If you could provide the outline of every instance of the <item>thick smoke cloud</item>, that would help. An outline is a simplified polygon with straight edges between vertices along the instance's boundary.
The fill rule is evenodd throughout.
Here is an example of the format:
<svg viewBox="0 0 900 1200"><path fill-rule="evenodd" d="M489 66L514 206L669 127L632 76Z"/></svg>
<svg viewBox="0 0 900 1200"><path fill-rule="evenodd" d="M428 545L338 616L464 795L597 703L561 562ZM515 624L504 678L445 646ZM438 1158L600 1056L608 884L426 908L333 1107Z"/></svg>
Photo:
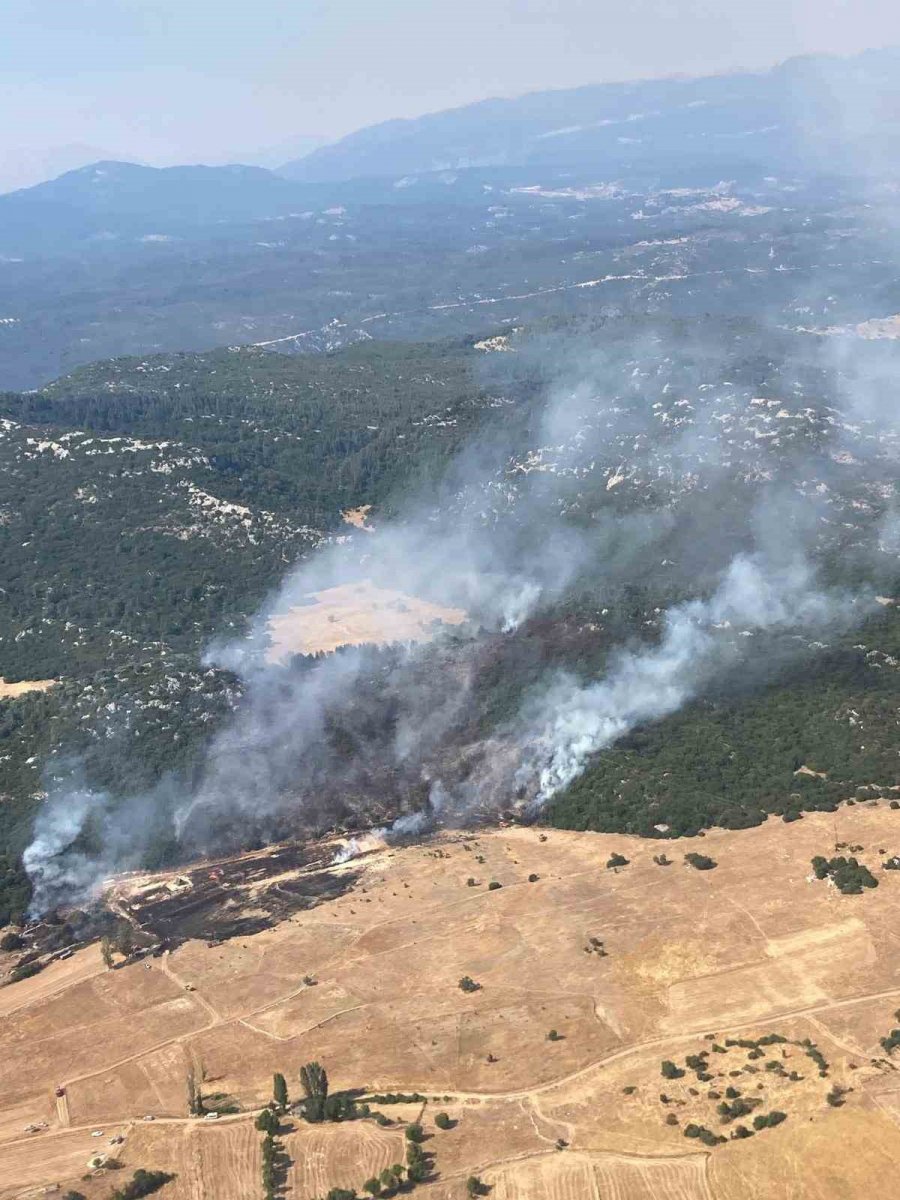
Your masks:
<svg viewBox="0 0 900 1200"><path fill-rule="evenodd" d="M866 610L865 590L823 586L816 565L832 528L836 525L835 461L848 437L856 446L859 432L830 417L798 416L790 443L766 405L794 364L772 372L762 398L733 378L735 351L712 340L684 346L654 331L638 338L629 329L621 339L592 336L562 351L557 343L522 341L517 364L555 357L540 400L508 406L517 420L499 424L453 463L440 495L418 495L395 522L322 551L291 573L241 641L211 646L207 660L240 673L245 695L232 721L211 740L197 785L187 790L171 779L123 803L64 778L51 789L24 860L35 885L35 909L83 896L114 869L136 864L165 813L186 855L239 845L250 823L262 837L329 826L337 781L364 823L393 822L396 833L415 834L437 822L464 823L515 803L534 810L570 783L592 757L637 725L669 715L751 655L758 670L772 632L798 630L805 636L860 618ZM528 691L516 715L471 743L459 741L477 678L480 639L507 635L577 590L605 601L636 581L662 578L673 601L643 641L633 631L599 677L586 681L552 668ZM300 670L266 662L267 622L327 587L362 580L467 610L469 630L443 652L415 647L396 652L372 692L370 654L352 649ZM365 729L385 706L392 712L391 741L360 737L336 752L332 735L336 716L351 729ZM412 782L400 817L383 803L378 782L394 770ZM92 820L109 832L101 855L77 849L79 832Z"/></svg>

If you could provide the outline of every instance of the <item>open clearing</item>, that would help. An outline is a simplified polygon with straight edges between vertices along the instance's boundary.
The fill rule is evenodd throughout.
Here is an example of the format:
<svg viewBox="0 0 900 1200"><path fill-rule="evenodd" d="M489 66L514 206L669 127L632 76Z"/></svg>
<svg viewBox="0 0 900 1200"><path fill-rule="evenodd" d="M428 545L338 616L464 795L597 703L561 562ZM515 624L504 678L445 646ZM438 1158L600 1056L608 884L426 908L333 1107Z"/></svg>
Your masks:
<svg viewBox="0 0 900 1200"><path fill-rule="evenodd" d="M441 625L460 625L467 617L462 609L446 607L396 591L377 587L369 579L357 583L342 585L311 594L307 598L309 603L297 606L271 619L268 627L270 643L267 657L270 662L283 662L292 655L330 652L341 646L428 641Z"/></svg>
<svg viewBox="0 0 900 1200"><path fill-rule="evenodd" d="M6 699L15 698L32 691L45 691L55 686L58 681L53 679L37 680L26 680L15 682L7 682L0 676L0 699Z"/></svg>
<svg viewBox="0 0 900 1200"><path fill-rule="evenodd" d="M161 1200L242 1200L260 1193L260 1140L250 1115L270 1098L272 1072L282 1070L296 1094L299 1065L314 1058L327 1066L332 1087L424 1093L426 1104L374 1105L396 1122L382 1129L372 1121L316 1126L289 1121L283 1140L290 1162L285 1196L311 1200L333 1186L356 1186L402 1156L402 1123L422 1116L436 1160L436 1177L415 1189L428 1200L462 1200L468 1175L480 1175L501 1200L840 1200L882 1193L900 1155L900 1050L891 1059L879 1042L900 1024L900 872L880 870L881 860L900 851L900 813L882 801L751 829L671 842L513 827L389 849L370 839L365 853L338 869L356 874L354 887L269 929L218 944L190 940L171 953L106 972L96 946L0 992L0 1199L8 1200L60 1182L98 1200L124 1175L111 1171L83 1182L87 1159L121 1129L127 1140L114 1151L128 1173L140 1166L176 1172ZM850 896L810 876L812 855L833 853L835 838L852 843L879 879L879 888ZM233 1096L243 1111L209 1123L187 1117L186 1076L191 1065L205 1073L206 1088ZM697 850L717 861L715 870L696 871L682 859ZM753 1118L784 1112L778 1127L753 1129ZM747 1113L724 1119L719 1105L738 1100ZM439 1110L458 1122L447 1132L433 1126ZM613 851L631 860L618 871L604 866ZM465 974L482 986L469 994L457 986ZM684 1134L689 1126L706 1130L714 1144ZM662 1077L662 1061L674 1063L675 1075ZM739 1124L752 1136L730 1138ZM653 862L665 850L672 865Z"/></svg>

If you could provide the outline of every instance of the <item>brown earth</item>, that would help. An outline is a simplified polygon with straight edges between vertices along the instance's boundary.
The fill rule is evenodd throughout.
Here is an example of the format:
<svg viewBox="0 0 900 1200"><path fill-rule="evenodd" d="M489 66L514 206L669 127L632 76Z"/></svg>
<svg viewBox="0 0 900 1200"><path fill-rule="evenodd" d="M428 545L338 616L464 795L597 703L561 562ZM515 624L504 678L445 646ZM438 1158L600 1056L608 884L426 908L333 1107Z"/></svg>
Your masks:
<svg viewBox="0 0 900 1200"><path fill-rule="evenodd" d="M160 1200L240 1200L260 1194L260 1141L251 1114L269 1099L273 1071L283 1071L296 1091L298 1066L314 1058L326 1065L333 1087L424 1093L426 1105L374 1105L396 1122L384 1129L369 1121L315 1127L290 1119L282 1141L290 1161L286 1196L309 1200L333 1186L355 1186L402 1155L402 1124L422 1114L437 1175L418 1189L424 1200L462 1200L468 1175L480 1175L498 1200L845 1200L882 1193L900 1152L900 1051L891 1060L879 1043L900 1021L900 872L880 871L882 856L900 851L900 813L882 802L741 831L671 842L513 827L399 848L377 846L338 869L356 874L354 888L261 932L217 944L189 941L168 955L105 972L95 946L0 994L0 1200L59 1183L98 1200L138 1166L175 1172ZM855 897L811 877L811 856L832 853L835 837L858 845L881 886ZM191 1065L207 1090L233 1095L244 1111L209 1123L186 1116L186 1076ZM718 1110L728 1086L754 1108L749 1115L724 1122ZM90 1155L113 1152L124 1167L81 1182ZM781 1124L736 1141L731 1132L772 1111L787 1114ZM714 857L717 869L698 872L682 860L691 849ZM683 1132L692 1124L728 1140L710 1147ZM631 861L617 872L604 866L614 850ZM439 1110L458 1122L450 1131L435 1129ZM663 1079L661 1061L670 1059L684 1075ZM469 995L457 986L464 974L482 985ZM673 861L668 867L652 862L663 849ZM113 1149L107 1143L120 1130L127 1140ZM153 881L131 877L134 892Z"/></svg>
<svg viewBox="0 0 900 1200"><path fill-rule="evenodd" d="M271 619L268 627L269 637L268 662L281 663L294 654L310 654L335 651L339 646L403 642L421 642L431 640L440 624L459 625L466 619L466 613L460 609L442 606L392 590L377 587L369 580L343 585L310 594L307 602Z"/></svg>

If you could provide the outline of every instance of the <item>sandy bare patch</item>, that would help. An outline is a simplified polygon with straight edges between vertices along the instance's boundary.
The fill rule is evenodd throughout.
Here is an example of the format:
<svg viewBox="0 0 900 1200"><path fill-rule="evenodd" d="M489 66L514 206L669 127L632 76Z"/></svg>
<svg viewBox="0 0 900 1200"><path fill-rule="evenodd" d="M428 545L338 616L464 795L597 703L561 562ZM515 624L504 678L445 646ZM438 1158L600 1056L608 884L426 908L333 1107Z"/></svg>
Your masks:
<svg viewBox="0 0 900 1200"><path fill-rule="evenodd" d="M403 642L423 642L431 639L441 625L460 625L467 617L462 609L442 606L392 590L378 587L368 580L323 590L307 597L310 603L293 608L269 621L270 646L267 657L273 663L283 662L293 654L310 654L335 651L339 646Z"/></svg>
<svg viewBox="0 0 900 1200"><path fill-rule="evenodd" d="M344 522L356 528L370 532L374 532L374 527L368 524L368 515L372 507L369 503L353 508L342 511L342 518Z"/></svg>
<svg viewBox="0 0 900 1200"><path fill-rule="evenodd" d="M29 692L38 691L47 691L59 682L53 679L37 680L28 680L8 683L0 676L0 699L15 698Z"/></svg>

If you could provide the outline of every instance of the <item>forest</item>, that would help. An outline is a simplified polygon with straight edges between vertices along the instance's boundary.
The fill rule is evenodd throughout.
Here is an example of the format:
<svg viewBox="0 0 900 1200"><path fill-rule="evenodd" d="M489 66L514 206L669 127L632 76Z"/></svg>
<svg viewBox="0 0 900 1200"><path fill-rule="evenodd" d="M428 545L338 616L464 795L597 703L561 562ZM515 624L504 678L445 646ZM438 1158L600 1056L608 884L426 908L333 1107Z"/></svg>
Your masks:
<svg viewBox="0 0 900 1200"><path fill-rule="evenodd" d="M466 667L472 681L467 704L454 716L447 745L471 746L502 731L527 696L554 669L596 679L620 646L658 639L662 611L707 588L725 560L694 544L693 527L712 518L723 555L742 543L745 515L767 471L791 482L802 443L842 519L828 522L818 551L825 576L837 586L858 580L864 523L881 519L895 487L895 453L860 426L867 455L841 476L833 460L834 408L840 388L796 338L732 319L707 319L708 348L690 349L697 325L659 317L547 322L522 336L521 354L484 355L474 337L416 344L368 342L322 355L284 355L249 349L113 360L83 367L41 391L0 395L0 542L6 571L0 595L0 672L6 680L56 679L57 687L0 702L0 924L27 905L29 890L19 861L51 769L77 758L87 781L115 798L151 786L167 772L190 787L210 737L243 703L240 679L201 661L210 637L243 631L251 614L292 565L351 532L341 511L371 503L377 526L411 502L435 503L444 471L462 446L501 433L511 458L497 477L511 497L534 442L542 397L560 360L559 339L580 353L602 348L610 377L625 377L635 341L681 346L680 358L627 396L634 415L553 483L574 525L679 506L683 521L668 536L666 561L645 556L617 583L588 561L567 595L544 604L514 631L468 627L446 636L420 656L415 675L430 703L439 704L441 681ZM900 620L890 604L822 646L782 642L773 652L774 670L731 674L675 715L637 729L590 761L585 772L538 817L561 827L676 838L716 825L739 829L774 814L787 821L858 795L867 800L900 784L896 760ZM330 715L325 762L390 763L398 700L385 685L403 651L365 649L355 705ZM385 766L353 776L341 768L319 788L318 809L351 828L422 804L422 780ZM729 380L715 414L736 449L733 469L672 457L682 420L675 395L705 379L709 344L728 361ZM758 405L789 391L801 415L780 425L781 451L766 458ZM162 827L148 854L154 865L178 859L179 846ZM885 554L872 582L888 596L898 595L895 563ZM287 818L241 832L256 841L292 832ZM607 482L626 460L630 467L615 490ZM315 671L317 661L297 659L287 670ZM513 783L499 807L515 804ZM84 831L86 846L103 831Z"/></svg>

